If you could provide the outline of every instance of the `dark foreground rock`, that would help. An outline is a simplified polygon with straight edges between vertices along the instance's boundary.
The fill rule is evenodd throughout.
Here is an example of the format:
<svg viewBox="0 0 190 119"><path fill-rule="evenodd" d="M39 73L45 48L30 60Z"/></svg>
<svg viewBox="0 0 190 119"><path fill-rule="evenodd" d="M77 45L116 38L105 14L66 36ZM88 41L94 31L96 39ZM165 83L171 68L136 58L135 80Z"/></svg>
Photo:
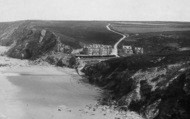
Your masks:
<svg viewBox="0 0 190 119"><path fill-rule="evenodd" d="M155 55L149 55L135 56L123 58L113 59L89 66L84 67L83 71L88 78L90 83L95 84L109 91L109 95L104 95L105 97L101 100L102 104L115 105L120 109L124 110L128 110L135 111L141 114L148 119L186 119L190 118L190 52L186 51L187 52L180 52L171 54Z"/></svg>

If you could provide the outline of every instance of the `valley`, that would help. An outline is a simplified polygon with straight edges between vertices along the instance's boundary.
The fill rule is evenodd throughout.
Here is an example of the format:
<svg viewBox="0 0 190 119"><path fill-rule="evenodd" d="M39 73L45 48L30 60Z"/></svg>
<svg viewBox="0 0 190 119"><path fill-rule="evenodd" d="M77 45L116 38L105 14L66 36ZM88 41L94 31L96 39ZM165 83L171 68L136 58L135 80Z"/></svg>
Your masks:
<svg viewBox="0 0 190 119"><path fill-rule="evenodd" d="M32 118L60 119L64 117L70 119L90 119L123 119L188 119L190 116L190 101L189 73L190 65L190 22L155 22L111 21L53 21L31 20L26 21L6 22L0 24L0 78L1 82L0 91L0 101L1 105L0 112L0 118L5 119L21 119Z"/></svg>

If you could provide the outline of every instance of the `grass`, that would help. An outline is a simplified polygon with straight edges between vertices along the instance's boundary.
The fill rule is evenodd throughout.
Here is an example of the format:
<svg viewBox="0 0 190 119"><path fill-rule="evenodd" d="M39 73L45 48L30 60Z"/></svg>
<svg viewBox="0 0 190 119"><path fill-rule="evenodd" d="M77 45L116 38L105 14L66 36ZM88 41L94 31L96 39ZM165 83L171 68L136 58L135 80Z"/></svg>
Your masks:
<svg viewBox="0 0 190 119"><path fill-rule="evenodd" d="M131 34L146 33L160 32L171 31L190 31L190 23L178 22L174 23L176 22L134 22L136 23L130 22L115 22L117 23L113 23L112 25L114 29L123 33L127 34Z"/></svg>
<svg viewBox="0 0 190 119"><path fill-rule="evenodd" d="M123 33L124 34L129 34L130 36L131 37L127 38L124 40L119 44L119 48L120 48L124 45L129 45L139 47L143 47L144 49L144 53L157 53L161 51L167 47L170 47L170 49L181 48L187 47L188 49L190 46L190 23L186 22L134 22L116 22L112 24L113 28L118 31ZM173 45L174 43L175 45L175 46Z"/></svg>
<svg viewBox="0 0 190 119"><path fill-rule="evenodd" d="M117 34L111 32L106 29L106 24L107 26L108 22L88 21L54 21L45 23L43 22L41 22L35 21L30 23L33 25L35 25L35 27L43 29L47 29L54 32L60 36L61 37L61 41L69 43L70 41L70 45L74 43L75 43L74 46L81 45L81 43L92 44L90 43L95 43L109 45L114 45L114 44L121 36Z"/></svg>
<svg viewBox="0 0 190 119"><path fill-rule="evenodd" d="M104 21L47 21L27 20L29 21L24 21L10 22L0 23L0 45L10 45L14 39L21 39L22 33L22 27L26 27L31 28L33 27L37 29L45 29L49 31L53 32L59 37L61 42L65 44L70 46L75 49L81 48L85 44L90 44L95 43L107 45L114 45L122 36L105 29L107 24L111 23L113 29L123 33L124 34L129 34L131 37L127 38L119 44L119 49L124 45L130 45L139 47L143 47L145 53L156 53L160 51L166 47L171 46L171 44L178 44L176 45L182 48L185 47L190 47L190 23L186 22L134 22ZM16 31L12 33L13 28L14 29L16 28L19 27Z"/></svg>
<svg viewBox="0 0 190 119"><path fill-rule="evenodd" d="M107 30L106 26L107 26L109 22L99 21L35 21L37 20L32 21L28 20L29 21L24 21L5 23L0 23L0 37L2 40L4 36L2 35L5 33L9 35L9 37L7 37L2 41L0 42L5 42L2 44L8 44L10 43L6 43L12 39L16 39L13 37L16 36L18 33L12 35L7 33L11 33L9 32L16 27L26 27L31 28L33 27L37 29L45 29L55 33L56 35L60 37L61 42L62 42L67 45L69 45L74 48L80 48L84 44L88 44L95 43L107 45L114 45L118 40L121 36L112 32L108 30ZM21 31L22 31L22 29L18 29Z"/></svg>

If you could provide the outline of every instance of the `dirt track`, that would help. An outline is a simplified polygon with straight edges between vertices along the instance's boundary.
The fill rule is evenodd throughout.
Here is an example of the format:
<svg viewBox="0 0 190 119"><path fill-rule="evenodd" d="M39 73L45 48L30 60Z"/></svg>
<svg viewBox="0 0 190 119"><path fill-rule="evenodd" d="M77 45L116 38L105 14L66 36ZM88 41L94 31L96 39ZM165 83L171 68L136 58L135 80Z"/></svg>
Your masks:
<svg viewBox="0 0 190 119"><path fill-rule="evenodd" d="M119 57L118 54L118 47L119 43L125 39L125 38L129 37L128 33L127 35L125 35L117 31L115 31L110 28L111 24L109 24L105 27L110 31L113 32L122 36L118 41L119 42L116 42L112 51L111 55L116 55L114 56Z"/></svg>

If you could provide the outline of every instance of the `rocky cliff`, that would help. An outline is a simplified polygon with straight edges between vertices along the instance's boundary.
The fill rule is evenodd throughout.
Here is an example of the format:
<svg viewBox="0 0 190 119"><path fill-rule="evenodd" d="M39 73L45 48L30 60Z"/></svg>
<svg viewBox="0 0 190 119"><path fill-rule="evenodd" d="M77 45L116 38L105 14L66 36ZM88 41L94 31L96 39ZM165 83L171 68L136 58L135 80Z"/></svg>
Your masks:
<svg viewBox="0 0 190 119"><path fill-rule="evenodd" d="M189 57L190 51L181 52L170 54L149 55L135 56L130 57L113 59L106 61L101 62L97 64L86 66L82 71L84 72L90 83L97 85L108 91L108 95L104 95L105 97L100 101L102 104L115 105L120 109L124 110L128 110L135 111L139 113L148 119L186 119L190 118L190 55Z"/></svg>
<svg viewBox="0 0 190 119"><path fill-rule="evenodd" d="M27 59L41 61L46 61L52 64L60 66L66 66L73 67L74 63L69 60L73 60L73 56L70 55L72 51L72 47L63 43L61 40L61 35L57 34L50 30L46 29L39 28L34 25L31 24L31 21L19 21L21 22L11 23L4 23L0 24L0 45L9 46L11 46L6 54L11 57L16 58L23 59Z"/></svg>
<svg viewBox="0 0 190 119"><path fill-rule="evenodd" d="M17 58L30 59L34 59L50 51L55 47L57 42L57 38L56 35L49 31L44 30L30 29L24 28L21 32L20 30L21 37L17 39L19 40L13 41L15 42L12 46L8 53L8 56Z"/></svg>

